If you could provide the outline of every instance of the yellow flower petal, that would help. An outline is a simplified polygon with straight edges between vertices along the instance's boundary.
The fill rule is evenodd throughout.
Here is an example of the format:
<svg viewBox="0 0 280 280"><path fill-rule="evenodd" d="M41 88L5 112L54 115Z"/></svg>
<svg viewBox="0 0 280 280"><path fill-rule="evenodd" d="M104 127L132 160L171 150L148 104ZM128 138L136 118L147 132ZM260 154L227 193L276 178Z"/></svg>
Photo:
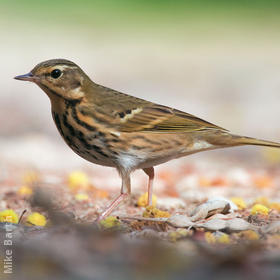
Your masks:
<svg viewBox="0 0 280 280"><path fill-rule="evenodd" d="M245 202L242 198L238 197L232 197L231 200L234 204L236 204L239 210L242 210L246 208L247 206Z"/></svg>
<svg viewBox="0 0 280 280"><path fill-rule="evenodd" d="M222 234L221 236L217 238L217 241L220 243L225 244L229 244L230 242L230 238L228 234Z"/></svg>
<svg viewBox="0 0 280 280"><path fill-rule="evenodd" d="M79 201L85 201L89 199L89 196L86 194L83 193L79 193L75 195L75 199Z"/></svg>
<svg viewBox="0 0 280 280"><path fill-rule="evenodd" d="M115 228L120 227L121 223L120 222L118 218L117 220L117 218L113 216L110 216L106 218L105 219L100 221L100 225L105 229Z"/></svg>
<svg viewBox="0 0 280 280"><path fill-rule="evenodd" d="M46 220L45 216L44 216L41 214L37 212L34 212L30 214L27 218L27 222L28 222L33 225L40 226L45 226L46 224Z"/></svg>
<svg viewBox="0 0 280 280"><path fill-rule="evenodd" d="M214 235L210 232L205 232L204 237L207 243L213 244L216 243L216 239Z"/></svg>
<svg viewBox="0 0 280 280"><path fill-rule="evenodd" d="M68 177L68 183L69 187L72 191L76 191L78 189L87 188L90 184L89 178L88 177L84 172L78 171L73 171L75 172L71 172Z"/></svg>
<svg viewBox="0 0 280 280"><path fill-rule="evenodd" d="M27 186L23 186L18 189L18 194L23 195L21 196L26 196L31 195L33 191L32 188L31 188Z"/></svg>
<svg viewBox="0 0 280 280"><path fill-rule="evenodd" d="M148 205L148 194L147 192L143 194L142 194L139 198L137 202L137 205L140 207L144 207ZM155 195L152 195L152 206L156 206L157 198Z"/></svg>
<svg viewBox="0 0 280 280"><path fill-rule="evenodd" d="M258 240L260 238L257 232L256 232L252 230L246 230L248 231L244 231L240 233L241 236L248 240L255 241L253 240Z"/></svg>
<svg viewBox="0 0 280 280"><path fill-rule="evenodd" d="M184 228L180 228L182 229L177 229L176 231L172 231L168 233L168 237L171 242L176 242L176 241L185 237L191 234L191 232Z"/></svg>
<svg viewBox="0 0 280 280"><path fill-rule="evenodd" d="M13 210L9 209L5 210L0 212L0 222L19 223L18 222L19 219L18 216Z"/></svg>
<svg viewBox="0 0 280 280"><path fill-rule="evenodd" d="M268 215L269 211L269 210L270 209L265 206L261 204L256 204L252 207L251 212L252 215L257 215L259 214L264 215Z"/></svg>
<svg viewBox="0 0 280 280"><path fill-rule="evenodd" d="M143 214L143 217L150 218L166 218L170 217L170 213L166 212L168 211L163 211L158 209L153 206L147 206Z"/></svg>
<svg viewBox="0 0 280 280"><path fill-rule="evenodd" d="M181 237L180 234L175 231L170 232L168 233L168 237L171 242L176 242L179 237Z"/></svg>

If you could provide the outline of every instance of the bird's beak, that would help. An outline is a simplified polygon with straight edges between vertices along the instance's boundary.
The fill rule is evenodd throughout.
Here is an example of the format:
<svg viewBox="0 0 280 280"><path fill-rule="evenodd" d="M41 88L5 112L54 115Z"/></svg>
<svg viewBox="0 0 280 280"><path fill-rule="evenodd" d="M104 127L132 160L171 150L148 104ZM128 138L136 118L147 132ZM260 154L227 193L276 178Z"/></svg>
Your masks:
<svg viewBox="0 0 280 280"><path fill-rule="evenodd" d="M15 79L24 81L28 81L35 82L36 78L30 71L29 73L22 75L20 75L13 78Z"/></svg>

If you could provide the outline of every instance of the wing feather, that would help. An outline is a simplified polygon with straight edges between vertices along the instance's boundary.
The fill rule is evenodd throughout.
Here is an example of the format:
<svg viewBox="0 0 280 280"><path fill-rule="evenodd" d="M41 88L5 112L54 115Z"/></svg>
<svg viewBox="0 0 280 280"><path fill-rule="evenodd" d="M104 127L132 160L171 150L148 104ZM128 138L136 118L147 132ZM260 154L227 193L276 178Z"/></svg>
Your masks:
<svg viewBox="0 0 280 280"><path fill-rule="evenodd" d="M119 124L118 130L125 132L139 131L156 132L167 132L171 133L182 132L189 132L197 130L211 129L215 129L226 130L209 122L203 120L190 114L174 109L164 106L156 104L150 104L152 105L143 107L139 113L135 114L130 118L126 118L126 122Z"/></svg>
<svg viewBox="0 0 280 280"><path fill-rule="evenodd" d="M212 129L226 130L222 128L195 116L176 109L146 101L120 92L98 85L98 90L91 96L95 99L89 106L88 102L81 110L87 115L91 115L92 118L101 119L105 116L107 121L113 128L121 132L139 132L143 131L150 132L166 132L170 133L185 132L190 132L199 130ZM98 98L97 93L101 96Z"/></svg>

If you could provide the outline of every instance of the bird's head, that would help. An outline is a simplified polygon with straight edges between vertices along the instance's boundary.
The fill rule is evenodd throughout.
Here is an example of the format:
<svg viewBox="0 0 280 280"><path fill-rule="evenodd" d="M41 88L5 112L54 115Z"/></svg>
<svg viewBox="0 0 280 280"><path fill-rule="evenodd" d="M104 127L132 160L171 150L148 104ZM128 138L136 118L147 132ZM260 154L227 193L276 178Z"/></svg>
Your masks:
<svg viewBox="0 0 280 280"><path fill-rule="evenodd" d="M67 100L79 100L83 98L85 94L83 88L90 80L88 76L74 63L68 60L62 59L53 59L42 62L37 65L28 73L24 75L16 76L15 79L20 80L26 81L30 81L35 83L46 92L48 96L52 99L52 97L57 96L61 97Z"/></svg>

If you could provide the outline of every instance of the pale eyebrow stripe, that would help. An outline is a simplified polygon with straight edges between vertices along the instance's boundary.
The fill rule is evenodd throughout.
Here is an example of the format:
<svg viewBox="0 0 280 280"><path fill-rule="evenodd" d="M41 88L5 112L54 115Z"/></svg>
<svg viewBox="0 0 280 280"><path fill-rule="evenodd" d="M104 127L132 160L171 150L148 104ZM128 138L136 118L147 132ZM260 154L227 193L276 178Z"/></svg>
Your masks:
<svg viewBox="0 0 280 280"><path fill-rule="evenodd" d="M61 70L62 71L66 69L78 69L78 67L76 66L60 65L57 65L51 68L52 70L57 69Z"/></svg>

